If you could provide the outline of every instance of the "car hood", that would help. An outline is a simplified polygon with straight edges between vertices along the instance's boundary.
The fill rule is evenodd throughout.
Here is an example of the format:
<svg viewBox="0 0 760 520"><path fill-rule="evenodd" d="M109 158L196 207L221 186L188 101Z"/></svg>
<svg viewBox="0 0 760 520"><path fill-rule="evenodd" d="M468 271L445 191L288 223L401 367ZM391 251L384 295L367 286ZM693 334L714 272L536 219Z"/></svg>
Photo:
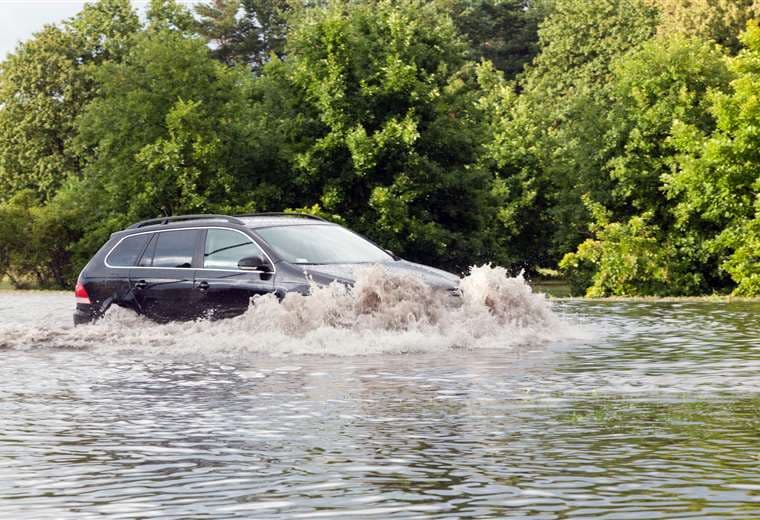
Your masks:
<svg viewBox="0 0 760 520"><path fill-rule="evenodd" d="M431 267L403 260L378 264L385 268L391 273L415 276L431 286L436 288L453 289L457 288L460 278L452 273ZM355 282L355 271L370 264L329 264L327 265L316 265L302 266L304 271L318 283L328 283L334 280L349 283Z"/></svg>

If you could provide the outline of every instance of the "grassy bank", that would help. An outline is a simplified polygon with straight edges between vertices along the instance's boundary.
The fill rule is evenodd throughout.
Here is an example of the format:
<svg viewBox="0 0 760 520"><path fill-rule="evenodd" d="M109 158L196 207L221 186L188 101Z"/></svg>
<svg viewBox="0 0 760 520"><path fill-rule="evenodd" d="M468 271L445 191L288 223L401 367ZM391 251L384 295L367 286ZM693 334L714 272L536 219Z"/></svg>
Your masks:
<svg viewBox="0 0 760 520"><path fill-rule="evenodd" d="M667 303L686 303L690 302L703 303L735 303L739 302L756 303L760 303L760 297L740 297L728 295L704 295L700 296L688 296L668 297L646 296L618 296L598 298L576 297L565 297L568 299L611 302L640 302L644 303L648 302Z"/></svg>
<svg viewBox="0 0 760 520"><path fill-rule="evenodd" d="M562 279L540 279L529 280L529 284L534 292L544 293L553 298L566 298L571 296L571 292L570 285Z"/></svg>
<svg viewBox="0 0 760 520"><path fill-rule="evenodd" d="M69 288L62 288L56 285L42 286L34 281L28 280L23 280L23 287L17 287L13 285L8 277L2 277L0 280L0 291L61 291L74 290L73 286Z"/></svg>

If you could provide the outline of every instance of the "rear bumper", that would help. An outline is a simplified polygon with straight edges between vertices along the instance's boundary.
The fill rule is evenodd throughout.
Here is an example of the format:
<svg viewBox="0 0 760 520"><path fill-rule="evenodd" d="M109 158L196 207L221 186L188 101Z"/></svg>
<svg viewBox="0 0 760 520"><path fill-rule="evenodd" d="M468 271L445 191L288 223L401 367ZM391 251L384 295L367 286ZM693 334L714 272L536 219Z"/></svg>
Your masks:
<svg viewBox="0 0 760 520"><path fill-rule="evenodd" d="M77 304L77 307L73 315L73 321L75 326L90 323L92 323L96 318L95 314L92 310L90 305Z"/></svg>

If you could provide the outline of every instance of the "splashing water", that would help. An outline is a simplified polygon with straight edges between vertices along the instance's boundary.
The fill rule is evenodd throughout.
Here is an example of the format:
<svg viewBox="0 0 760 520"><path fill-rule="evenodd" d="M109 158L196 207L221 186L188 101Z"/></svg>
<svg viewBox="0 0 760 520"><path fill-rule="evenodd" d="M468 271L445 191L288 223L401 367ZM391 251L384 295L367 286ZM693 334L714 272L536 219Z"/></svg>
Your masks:
<svg viewBox="0 0 760 520"><path fill-rule="evenodd" d="M120 308L94 326L71 328L71 293L0 291L0 518L90 518L94 517L333 518L759 518L758 449L760 409L760 302L571 300L551 303L531 292L523 281L495 268L478 268L462 281L462 298L435 293L414 281L389 277L376 269L365 271L352 291L341 287L315 288L312 297L289 296L283 304L264 298L244 316L223 321L157 325ZM318 352L344 355L394 351L429 350L415 355L321 356L276 356L281 353Z"/></svg>
<svg viewBox="0 0 760 520"><path fill-rule="evenodd" d="M183 356L217 354L236 356L246 353L356 355L431 351L454 348L505 348L560 339L574 334L573 328L552 313L550 302L541 294L534 294L521 275L510 277L504 268L487 266L473 267L460 283L461 297L453 296L446 291L433 289L415 277L389 273L380 265L357 269L355 285L350 288L336 282L322 287L314 285L309 295L289 294L280 302L274 295L258 297L246 313L235 318L216 321L201 320L188 323L157 324L126 309L114 307L97 324L75 328L13 327L0 330L0 347L11 348L46 347L125 349L161 353L175 353Z"/></svg>

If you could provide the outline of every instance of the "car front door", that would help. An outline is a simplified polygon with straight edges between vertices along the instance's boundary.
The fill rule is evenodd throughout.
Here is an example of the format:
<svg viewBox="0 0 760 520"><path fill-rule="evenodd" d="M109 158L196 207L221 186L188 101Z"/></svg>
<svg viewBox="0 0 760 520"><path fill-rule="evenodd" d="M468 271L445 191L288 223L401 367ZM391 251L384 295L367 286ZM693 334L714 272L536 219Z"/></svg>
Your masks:
<svg viewBox="0 0 760 520"><path fill-rule="evenodd" d="M248 308L253 297L273 292L274 288L274 266L267 260L273 272L259 272L242 270L237 267L241 259L257 256L266 259L266 255L251 237L241 231L222 228L210 228L206 230L203 252L202 268L196 272L195 287L201 295L201 305L206 316L213 319L235 316L244 313Z"/></svg>
<svg viewBox="0 0 760 520"><path fill-rule="evenodd" d="M137 309L150 318L161 322L193 319L202 315L202 309L198 306L201 296L194 288L195 271L194 267L200 260L199 244L204 231L199 229L185 229L156 232L138 264L130 272L130 283Z"/></svg>

